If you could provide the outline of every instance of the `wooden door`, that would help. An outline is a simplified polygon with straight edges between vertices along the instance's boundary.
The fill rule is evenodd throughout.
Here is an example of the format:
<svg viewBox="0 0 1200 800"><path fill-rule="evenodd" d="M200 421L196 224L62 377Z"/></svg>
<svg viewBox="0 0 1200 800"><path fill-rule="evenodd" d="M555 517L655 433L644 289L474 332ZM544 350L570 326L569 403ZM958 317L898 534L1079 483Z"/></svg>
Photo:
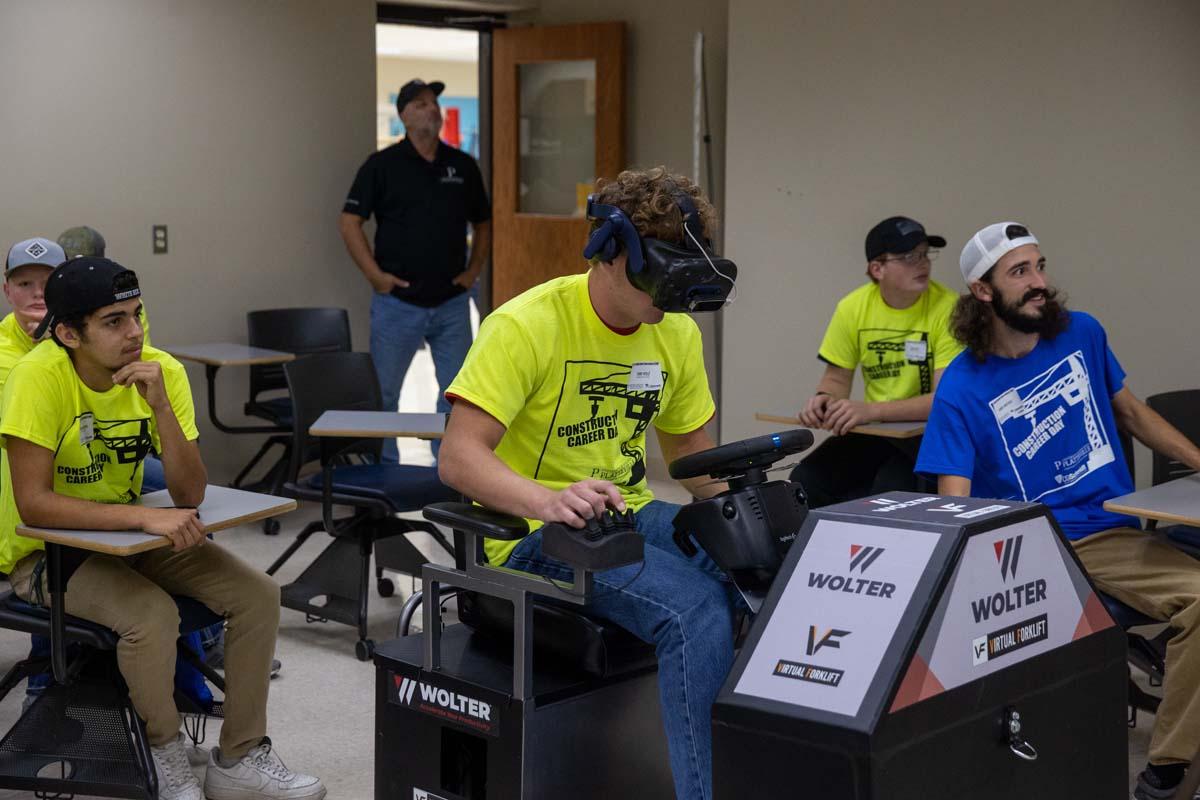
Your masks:
<svg viewBox="0 0 1200 800"><path fill-rule="evenodd" d="M624 166L624 130L625 30L622 22L495 30L493 44L493 213L492 298L493 307L548 279L587 269L581 254L589 227L584 214L585 197L599 177L614 177Z"/></svg>

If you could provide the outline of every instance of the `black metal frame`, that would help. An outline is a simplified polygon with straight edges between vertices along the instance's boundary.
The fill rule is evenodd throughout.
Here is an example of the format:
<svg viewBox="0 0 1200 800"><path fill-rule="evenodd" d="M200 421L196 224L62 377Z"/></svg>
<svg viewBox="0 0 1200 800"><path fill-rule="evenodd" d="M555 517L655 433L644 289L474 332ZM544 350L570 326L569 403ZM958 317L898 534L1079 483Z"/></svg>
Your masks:
<svg viewBox="0 0 1200 800"><path fill-rule="evenodd" d="M134 709L114 657L105 670L110 680L105 684L97 683L93 690L108 694L100 705L116 710L123 720L127 746L132 759L132 767L139 777L139 785L94 782L38 776L0 775L0 787L33 791L44 797L67 797L78 794L132 798L150 800L158 796L157 776L143 722ZM49 657L27 658L16 663L0 680L0 700L5 697L24 680L49 668L56 682L45 690L71 696L86 690L78 680L100 652L90 647L73 660L68 661L65 603L66 586L73 573L90 553L52 542L45 542L46 579L51 600L48 616ZM225 680L179 639L177 643L177 653L203 674L207 681L224 695ZM34 714L38 704L47 701L43 694L0 740L0 760L6 757L20 759L8 745L21 731L27 714ZM223 701L217 701L212 709L200 709L176 692L176 702L183 714L222 717ZM65 765L69 761L65 755L61 760Z"/></svg>

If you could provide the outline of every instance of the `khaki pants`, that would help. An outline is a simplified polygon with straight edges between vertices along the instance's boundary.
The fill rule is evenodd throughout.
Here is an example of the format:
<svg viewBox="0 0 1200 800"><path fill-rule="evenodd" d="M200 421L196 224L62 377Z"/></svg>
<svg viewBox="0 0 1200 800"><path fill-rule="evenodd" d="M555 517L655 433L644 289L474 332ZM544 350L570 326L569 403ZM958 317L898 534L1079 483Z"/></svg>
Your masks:
<svg viewBox="0 0 1200 800"><path fill-rule="evenodd" d="M82 563L66 585L66 613L109 627L120 636L115 654L135 709L145 723L149 742L160 747L177 737L181 721L173 699L179 615L171 594L193 597L226 619L225 654L225 717L220 736L221 756L239 759L265 736L270 663L273 656L280 612L280 589L271 577L249 566L207 539L201 544L178 553L166 548L124 558L95 553ZM15 565L10 577L15 594L28 601L35 601L31 585L34 569L45 554L39 552L27 556ZM42 594L48 604L50 597L43 573Z"/></svg>
<svg viewBox="0 0 1200 800"><path fill-rule="evenodd" d="M1167 645L1163 700L1157 712L1149 749L1149 762L1158 765L1191 761L1200 746L1200 575L1200 562L1148 533L1133 528L1118 528L1099 533L1071 543L1098 589L1144 614L1168 622L1177 632Z"/></svg>

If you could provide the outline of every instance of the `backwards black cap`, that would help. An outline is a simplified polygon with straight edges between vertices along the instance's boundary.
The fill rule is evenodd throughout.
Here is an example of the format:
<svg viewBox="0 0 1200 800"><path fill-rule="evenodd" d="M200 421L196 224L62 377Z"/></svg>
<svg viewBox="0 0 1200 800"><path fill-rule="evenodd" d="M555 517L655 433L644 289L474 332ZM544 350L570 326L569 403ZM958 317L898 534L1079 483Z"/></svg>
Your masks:
<svg viewBox="0 0 1200 800"><path fill-rule="evenodd" d="M60 321L89 313L97 309L142 295L135 272L108 259L99 257L77 257L63 263L52 272L45 287L44 298L47 308L46 314L34 333L33 339L40 339Z"/></svg>

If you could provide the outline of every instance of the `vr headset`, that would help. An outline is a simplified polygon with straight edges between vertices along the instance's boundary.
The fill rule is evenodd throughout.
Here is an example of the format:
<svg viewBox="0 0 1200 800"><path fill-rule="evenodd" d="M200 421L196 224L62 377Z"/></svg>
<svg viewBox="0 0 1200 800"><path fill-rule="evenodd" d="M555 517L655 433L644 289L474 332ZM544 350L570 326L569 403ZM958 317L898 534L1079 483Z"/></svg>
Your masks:
<svg viewBox="0 0 1200 800"><path fill-rule="evenodd" d="M734 262L711 253L711 243L705 238L699 214L690 197L682 192L676 192L673 198L683 217L682 245L651 238L642 239L633 224L620 208L596 202L594 194L588 197L586 215L589 220L603 222L590 235L582 256L587 259L596 257L611 263L623 250L628 254L626 272L631 284L650 296L655 307L665 312L692 312L715 311L724 306L736 280L737 268Z"/></svg>

